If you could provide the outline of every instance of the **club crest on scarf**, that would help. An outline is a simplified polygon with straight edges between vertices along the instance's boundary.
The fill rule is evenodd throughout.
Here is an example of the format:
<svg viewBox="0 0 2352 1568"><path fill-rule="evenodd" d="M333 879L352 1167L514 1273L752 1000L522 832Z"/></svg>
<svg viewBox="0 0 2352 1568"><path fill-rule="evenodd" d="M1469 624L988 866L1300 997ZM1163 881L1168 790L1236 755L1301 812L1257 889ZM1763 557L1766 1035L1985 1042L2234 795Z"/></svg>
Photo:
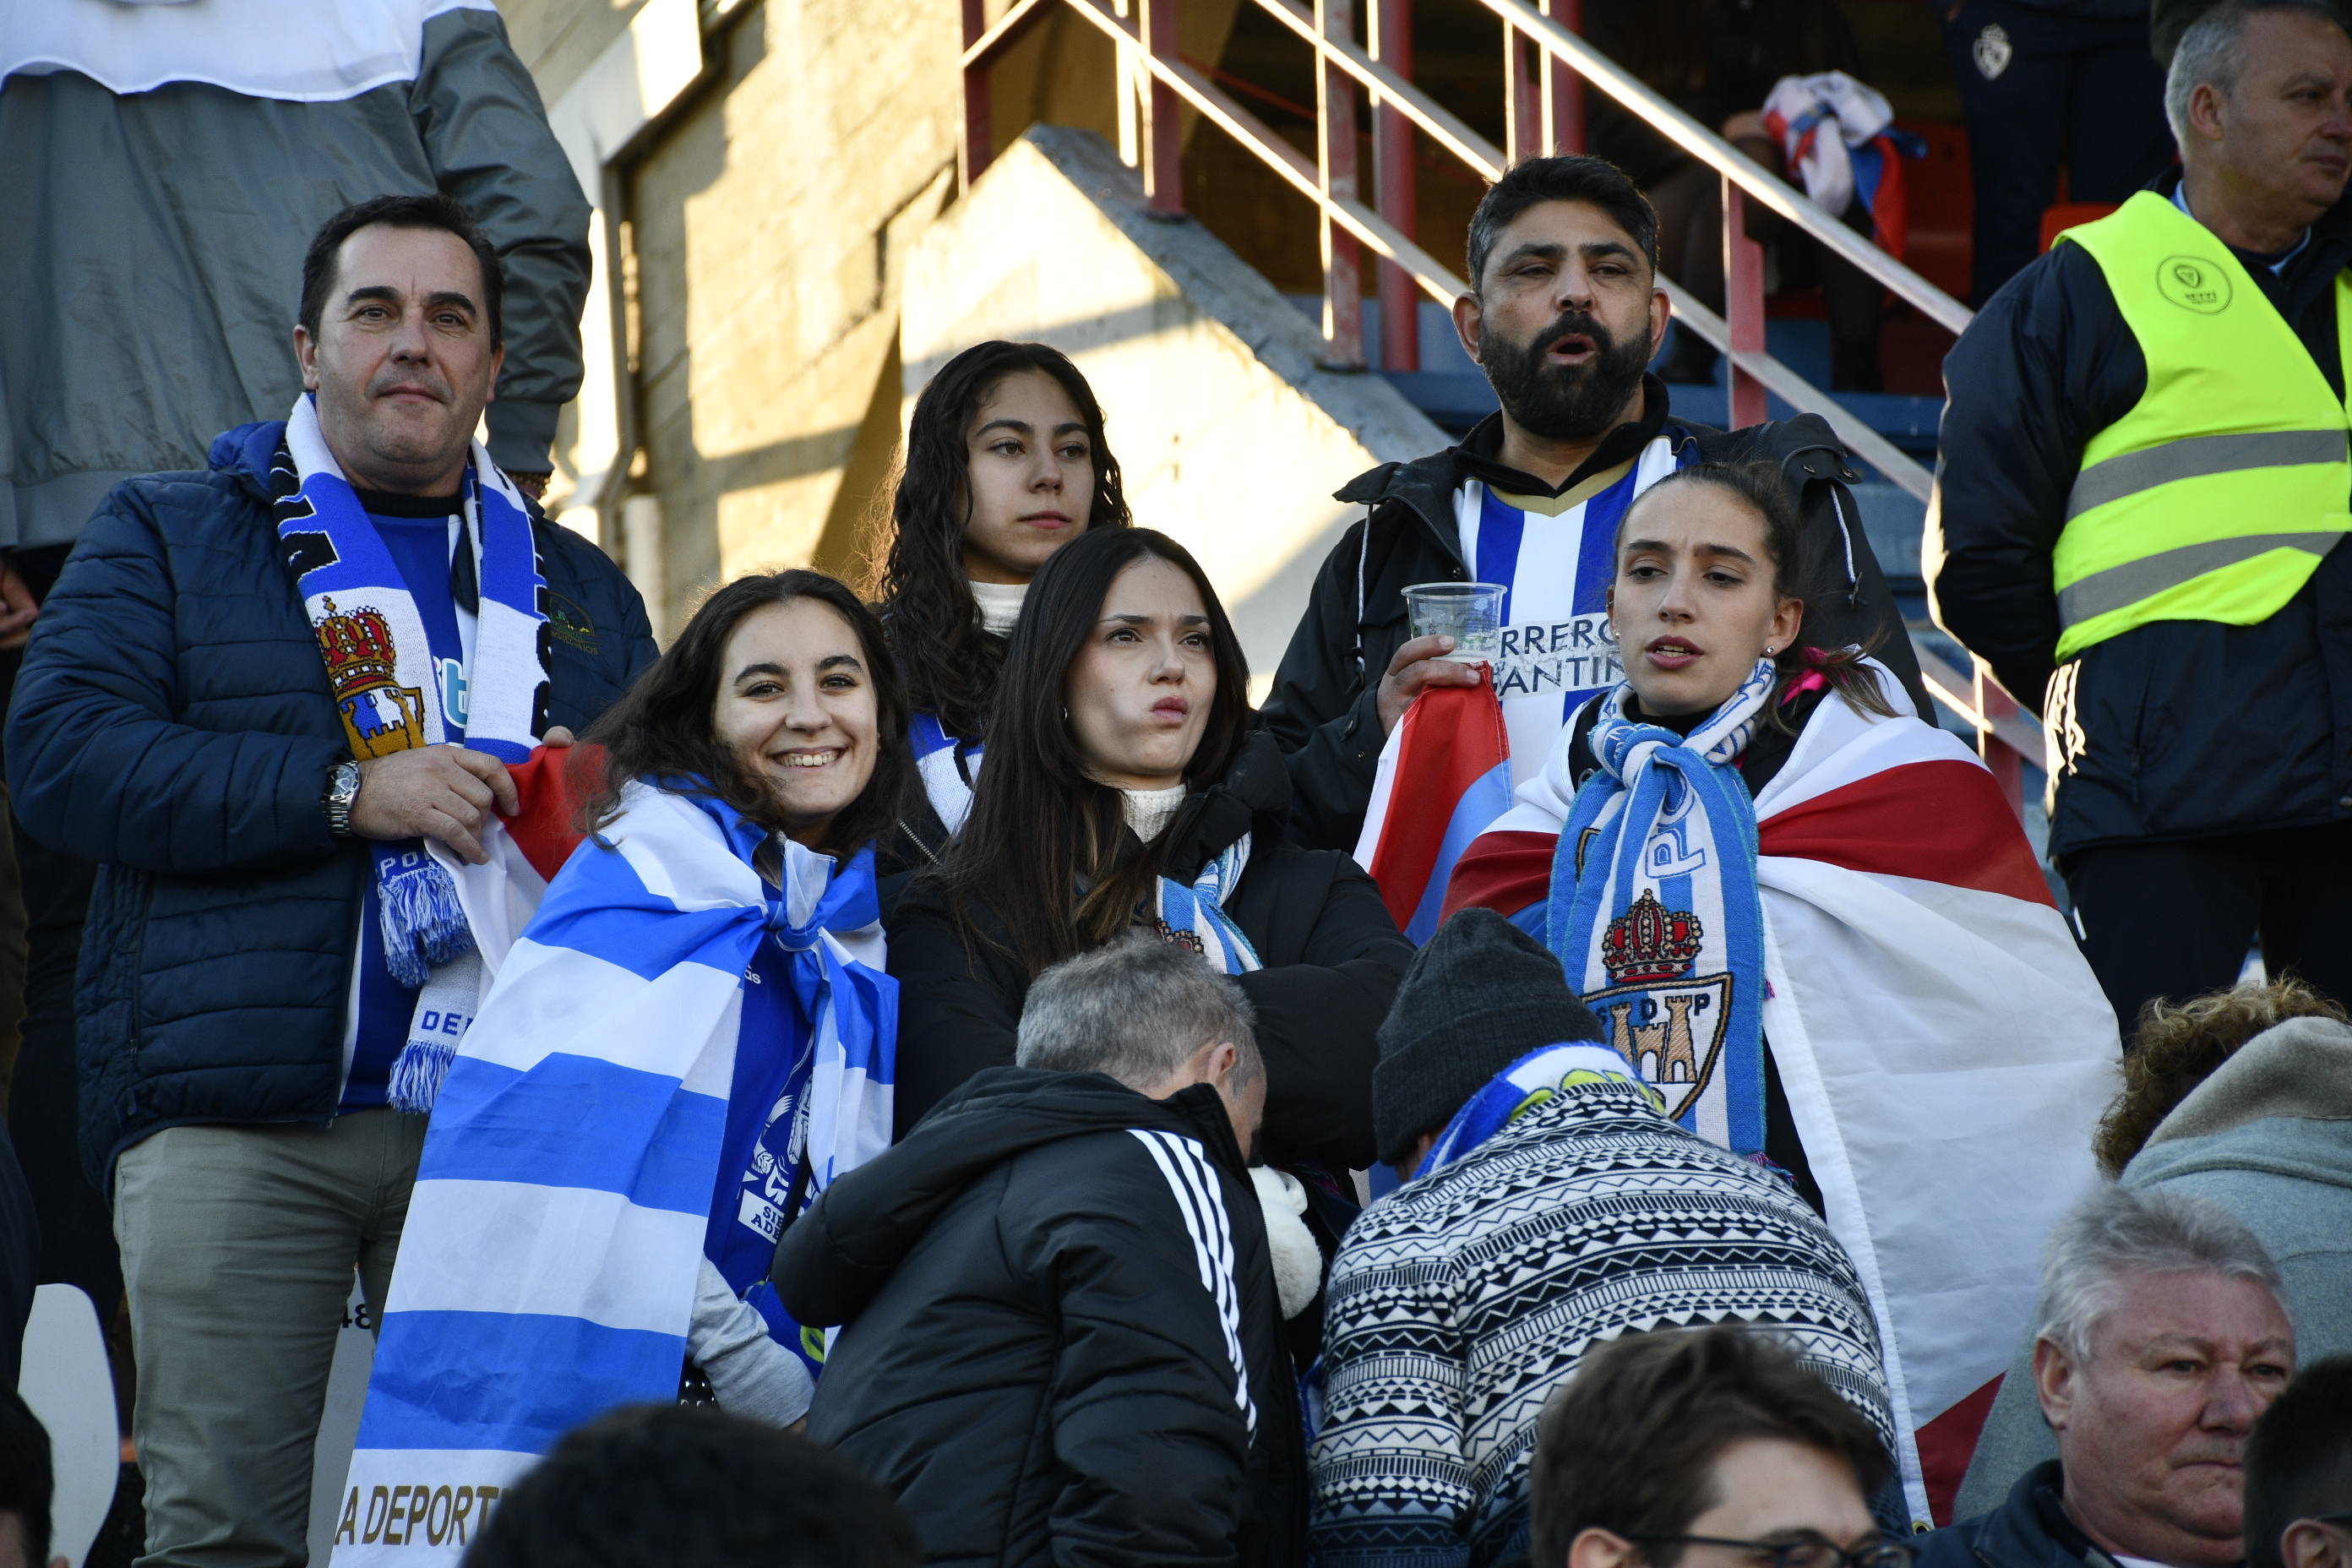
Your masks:
<svg viewBox="0 0 2352 1568"><path fill-rule="evenodd" d="M1763 1137L1761 1044L1762 914L1757 884L1754 807L1733 765L1753 731L1775 682L1772 664L1761 659L1737 692L1686 736L1626 714L1632 689L1622 684L1604 698L1591 735L1598 768L1580 791L1555 858L1546 937L1571 982L1603 1025L1611 1047L1664 1095L1669 1115L1703 1136L1742 1153L1760 1151Z"/></svg>
<svg viewBox="0 0 2352 1568"><path fill-rule="evenodd" d="M1716 1077L1729 1016L1734 976L1727 972L1695 977L1692 973L1703 950L1704 926L1691 910L1667 910L1646 887L1627 912L1608 923L1599 949L1601 963L1612 984L1587 994L1584 1001L1605 1024L1609 1045L1649 1081L1670 1091L1669 1114L1679 1119L1691 1111Z"/></svg>
<svg viewBox="0 0 2352 1568"><path fill-rule="evenodd" d="M339 613L333 597L323 599L324 614L314 625L334 699L355 759L369 760L425 745L424 690L396 684L393 632L383 613L370 606Z"/></svg>
<svg viewBox="0 0 2352 1568"><path fill-rule="evenodd" d="M742 1178L738 1219L773 1244L784 1226L793 1183L807 1144L808 1104L802 1089L814 1060L814 1037L806 1044L787 1087L774 1101Z"/></svg>

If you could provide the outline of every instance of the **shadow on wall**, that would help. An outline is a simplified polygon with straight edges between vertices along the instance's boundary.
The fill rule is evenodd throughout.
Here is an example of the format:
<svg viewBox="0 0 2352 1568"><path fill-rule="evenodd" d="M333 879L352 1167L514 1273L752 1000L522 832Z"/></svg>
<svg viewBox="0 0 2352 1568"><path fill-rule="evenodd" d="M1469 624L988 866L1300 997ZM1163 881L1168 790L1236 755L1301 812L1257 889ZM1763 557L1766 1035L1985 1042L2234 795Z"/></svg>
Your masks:
<svg viewBox="0 0 2352 1568"><path fill-rule="evenodd" d="M629 173L628 305L634 407L641 450L632 489L659 500L662 595L673 627L722 579L759 566L810 564L855 579L874 492L886 484L898 434L898 280L913 243L952 189L954 16L915 0L812 0L797 7L749 7L705 40L720 68L714 81Z"/></svg>
<svg viewBox="0 0 2352 1568"><path fill-rule="evenodd" d="M745 17L704 44L727 55L723 80L706 91L667 136L629 171L626 182L629 243L624 261L628 336L628 388L639 447L631 489L648 490L662 502L661 562L650 576L666 586L656 620L673 628L683 625L692 605L718 580L719 552L715 529L703 525L701 459L696 447L693 359L686 335L689 260L686 208L719 183L727 171L729 148L716 103L731 95L767 56L764 29Z"/></svg>

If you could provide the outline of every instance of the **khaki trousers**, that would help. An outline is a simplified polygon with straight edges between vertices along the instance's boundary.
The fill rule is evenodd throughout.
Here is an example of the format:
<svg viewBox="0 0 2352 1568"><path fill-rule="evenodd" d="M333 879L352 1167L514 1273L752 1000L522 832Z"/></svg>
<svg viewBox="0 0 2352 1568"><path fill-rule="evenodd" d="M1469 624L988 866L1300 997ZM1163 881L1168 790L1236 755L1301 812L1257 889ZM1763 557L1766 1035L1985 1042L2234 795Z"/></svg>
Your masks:
<svg viewBox="0 0 2352 1568"><path fill-rule="evenodd" d="M145 1483L146 1549L138 1568L299 1568L305 1563L314 1452L335 1345L357 1268L372 1320L380 1318L423 1142L425 1119L381 1109L341 1115L329 1128L203 1124L163 1129L133 1146L118 1160L114 1215L139 1373L132 1427Z"/></svg>

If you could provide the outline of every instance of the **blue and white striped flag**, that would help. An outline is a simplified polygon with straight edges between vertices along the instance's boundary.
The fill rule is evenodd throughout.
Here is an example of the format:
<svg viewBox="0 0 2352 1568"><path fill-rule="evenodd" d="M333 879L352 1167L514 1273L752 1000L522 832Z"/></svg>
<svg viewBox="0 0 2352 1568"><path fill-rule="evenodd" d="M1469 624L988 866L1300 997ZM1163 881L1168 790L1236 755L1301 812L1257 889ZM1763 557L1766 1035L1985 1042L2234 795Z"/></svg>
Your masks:
<svg viewBox="0 0 2352 1568"><path fill-rule="evenodd" d="M570 1427L614 1405L675 1396L717 1182L748 969L769 935L790 954L793 992L816 1038L808 1154L815 1188L889 1143L897 989L885 973L870 849L836 872L832 859L785 842L782 895L764 883L751 861L765 835L723 804L632 784L618 817L574 854L503 963L436 1101L407 1219L333 1548L336 1565L456 1563L507 1487Z"/></svg>

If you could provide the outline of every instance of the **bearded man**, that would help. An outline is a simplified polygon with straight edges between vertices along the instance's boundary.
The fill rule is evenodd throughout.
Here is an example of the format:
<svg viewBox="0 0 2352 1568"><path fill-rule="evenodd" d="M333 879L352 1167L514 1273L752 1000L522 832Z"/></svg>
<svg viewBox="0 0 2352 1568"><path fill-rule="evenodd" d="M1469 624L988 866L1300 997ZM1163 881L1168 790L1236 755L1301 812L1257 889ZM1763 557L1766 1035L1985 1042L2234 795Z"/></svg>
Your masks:
<svg viewBox="0 0 2352 1568"><path fill-rule="evenodd" d="M1369 508L1328 556L1262 711L1290 761L1296 830L1318 847L1355 847L1384 742L1415 695L1425 687L1475 684L1476 666L1446 661L1442 638L1412 636L1403 590L1410 584L1466 579L1505 585L1501 652L1491 663L1509 735L1514 786L1538 769L1564 722L1589 698L1623 677L1603 612L1617 522L1634 497L1661 476L1688 463L1762 461L1779 467L1799 504L1808 543L1808 578L1831 590L1808 609L1806 642L1827 647L1864 643L1901 677L1925 716L1929 710L1901 618L1867 543L1848 485L1858 477L1827 423L1813 415L1727 433L1672 416L1665 384L1645 372L1665 334L1670 305L1656 276L1656 216L1638 188L1612 163L1587 155L1523 161L1486 192L1469 226L1467 265L1472 286L1453 306L1463 346L1485 372L1501 405L1453 447L1412 463L1384 465L1353 479L1337 497Z"/></svg>

